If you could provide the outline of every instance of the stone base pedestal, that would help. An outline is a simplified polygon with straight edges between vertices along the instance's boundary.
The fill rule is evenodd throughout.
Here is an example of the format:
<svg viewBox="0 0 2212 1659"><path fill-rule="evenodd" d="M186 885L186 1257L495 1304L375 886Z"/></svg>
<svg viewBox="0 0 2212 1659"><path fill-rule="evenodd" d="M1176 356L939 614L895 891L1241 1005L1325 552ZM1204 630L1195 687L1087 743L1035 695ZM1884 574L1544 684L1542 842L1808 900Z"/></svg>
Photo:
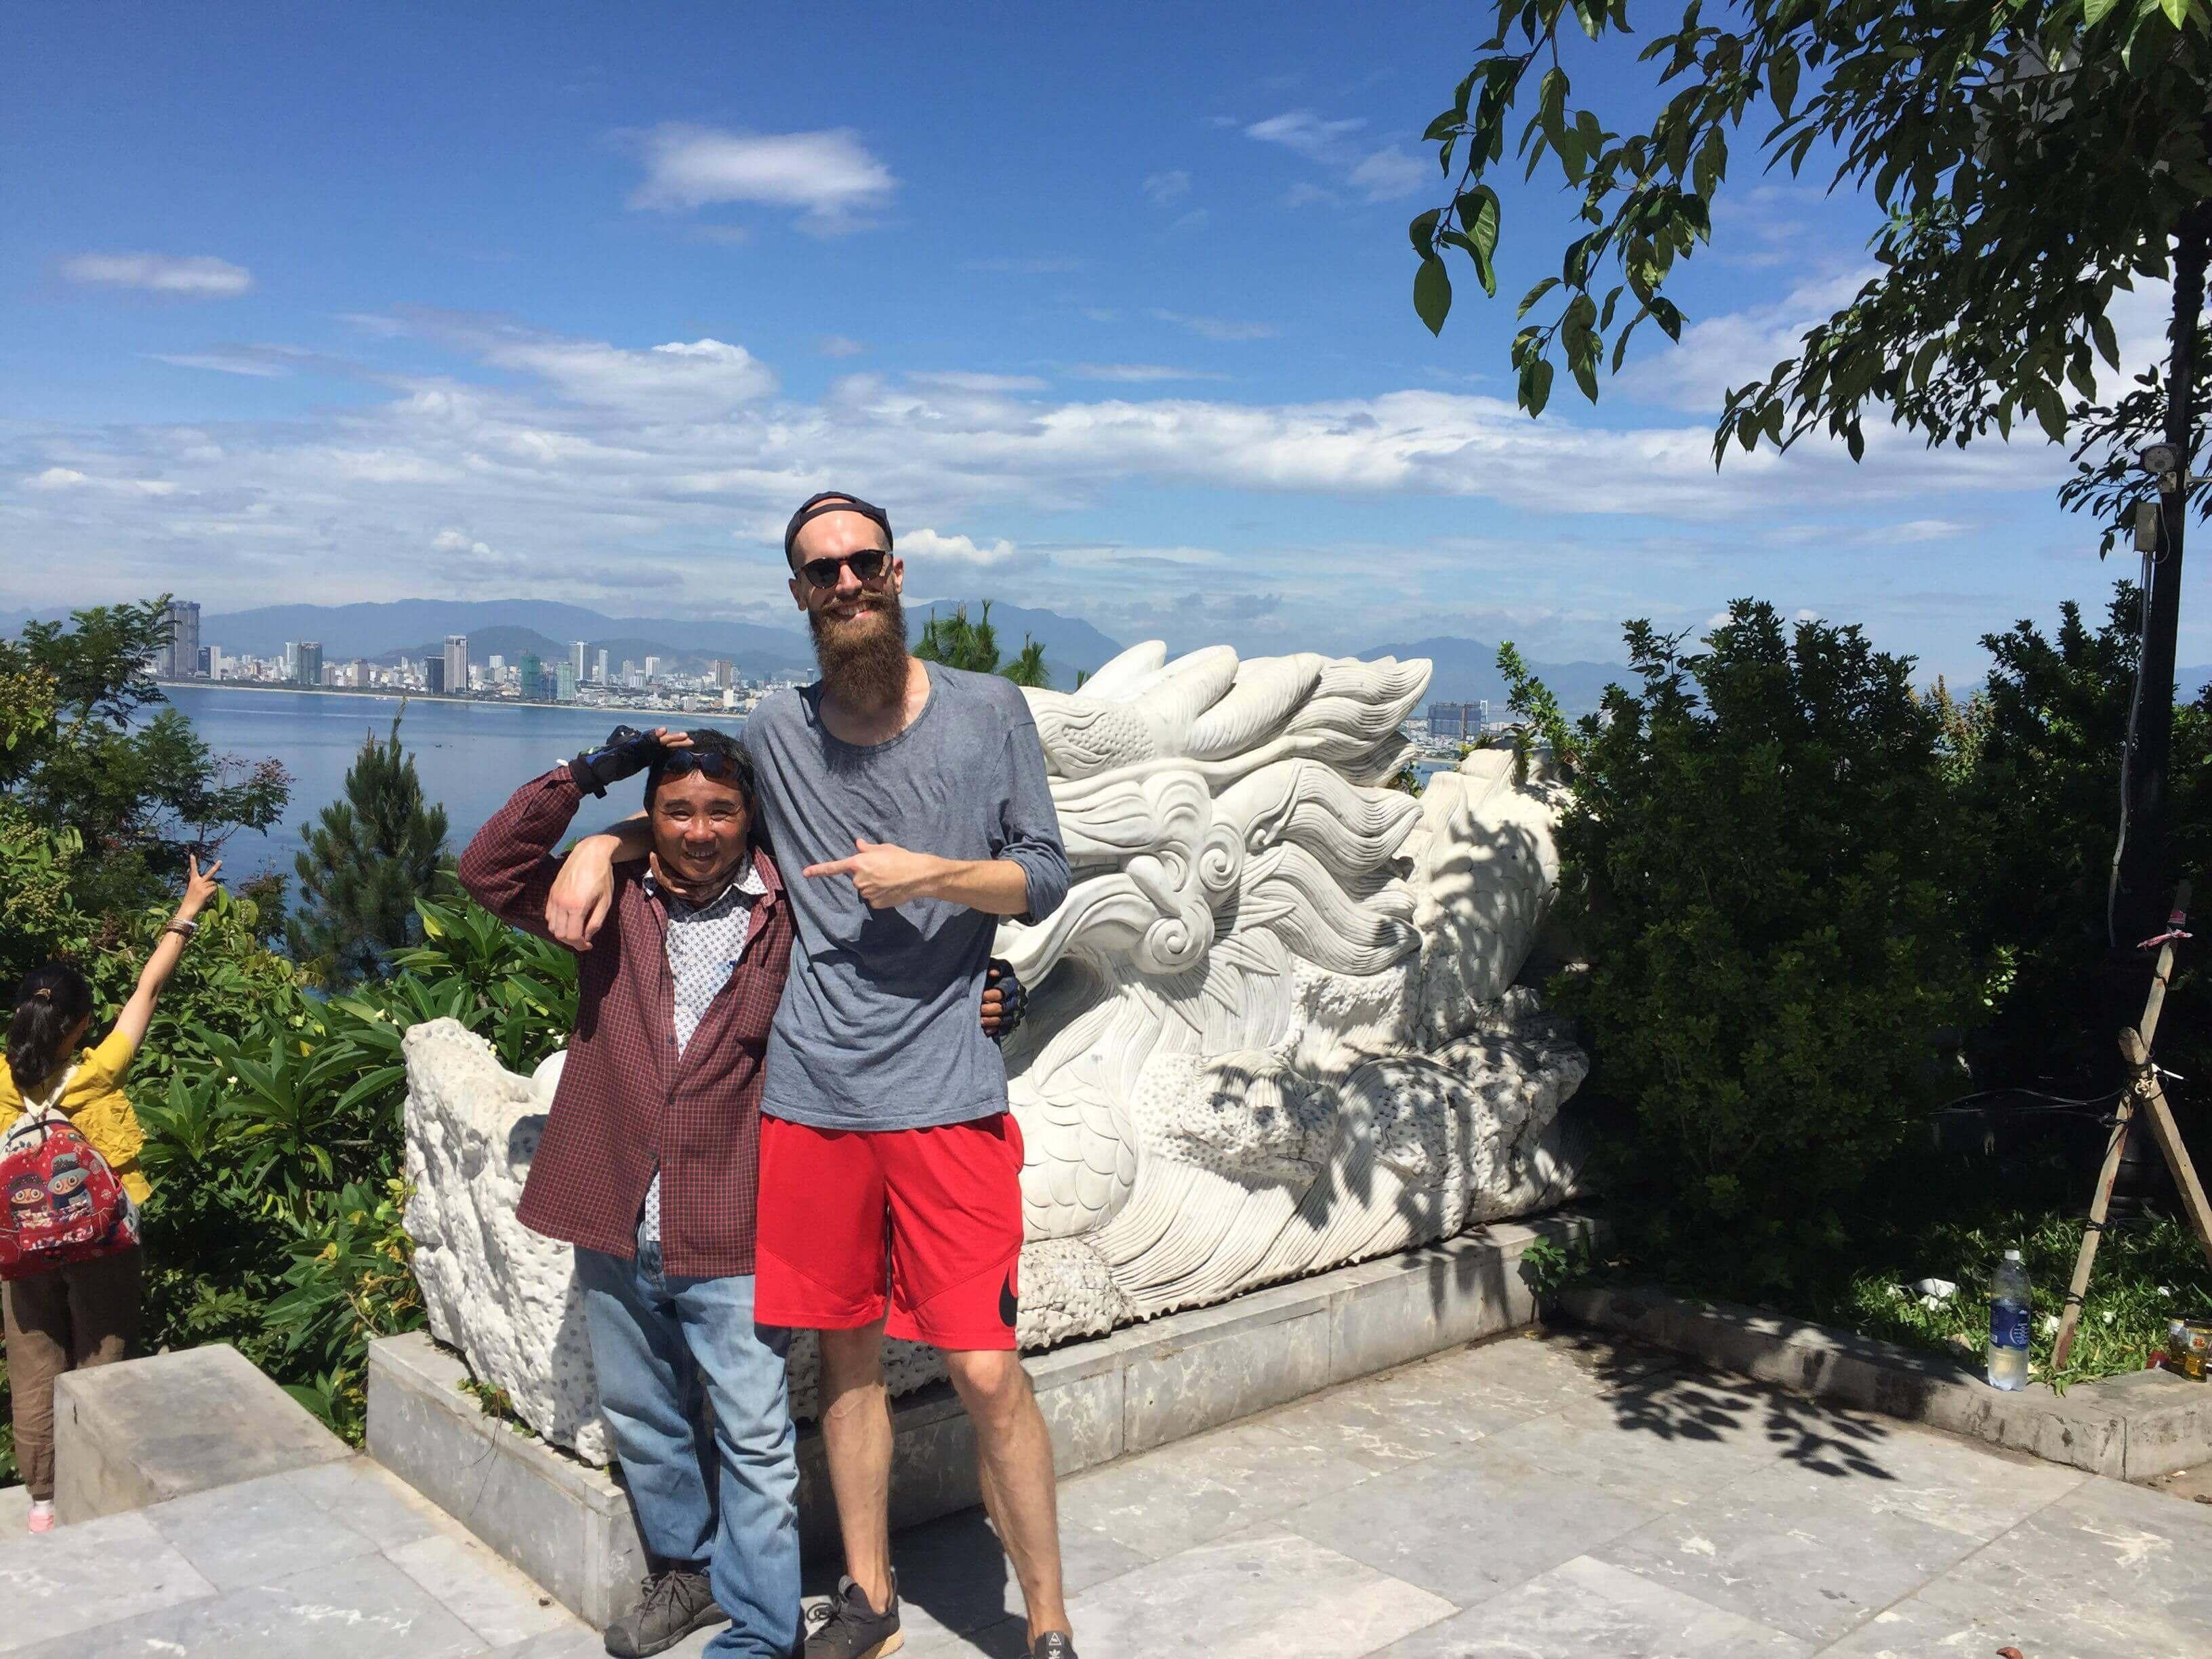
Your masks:
<svg viewBox="0 0 2212 1659"><path fill-rule="evenodd" d="M1209 1430L1336 1384L1531 1323L1536 1310L1520 1269L1522 1254L1540 1237L1564 1243L1594 1233L1590 1218L1562 1213L1528 1223L1493 1224L1419 1250L1337 1270L1025 1358L1063 1475ZM618 1480L488 1416L460 1386L468 1376L460 1359L419 1333L370 1345L368 1450L585 1620L600 1627L624 1607L644 1565L635 1522ZM951 1390L940 1384L894 1401L893 1528L916 1525L978 1503L972 1426ZM800 1432L800 1527L810 1554L835 1548L836 1530L818 1430Z"/></svg>
<svg viewBox="0 0 2212 1659"><path fill-rule="evenodd" d="M346 1460L352 1451L279 1386L229 1345L214 1345L66 1373L57 1380L55 1394L56 1512L60 1522L72 1523L137 1509L261 1476Z"/></svg>

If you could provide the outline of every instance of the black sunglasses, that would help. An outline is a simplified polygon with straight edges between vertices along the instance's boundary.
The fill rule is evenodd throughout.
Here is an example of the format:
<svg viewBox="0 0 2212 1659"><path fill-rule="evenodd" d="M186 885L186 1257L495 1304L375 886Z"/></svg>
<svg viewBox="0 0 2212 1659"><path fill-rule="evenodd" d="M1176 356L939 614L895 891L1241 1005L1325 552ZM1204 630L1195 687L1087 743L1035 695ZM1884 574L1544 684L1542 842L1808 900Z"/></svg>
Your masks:
<svg viewBox="0 0 2212 1659"><path fill-rule="evenodd" d="M663 757L657 760L653 769L658 776L681 776L696 771L714 779L726 781L739 777L741 763L738 757L719 750L681 747L666 750Z"/></svg>
<svg viewBox="0 0 2212 1659"><path fill-rule="evenodd" d="M839 557L823 557L810 560L799 566L799 572L811 586L822 589L831 589L838 583L842 568L849 565L856 578L864 584L878 580L888 568L892 555L885 550L866 550Z"/></svg>

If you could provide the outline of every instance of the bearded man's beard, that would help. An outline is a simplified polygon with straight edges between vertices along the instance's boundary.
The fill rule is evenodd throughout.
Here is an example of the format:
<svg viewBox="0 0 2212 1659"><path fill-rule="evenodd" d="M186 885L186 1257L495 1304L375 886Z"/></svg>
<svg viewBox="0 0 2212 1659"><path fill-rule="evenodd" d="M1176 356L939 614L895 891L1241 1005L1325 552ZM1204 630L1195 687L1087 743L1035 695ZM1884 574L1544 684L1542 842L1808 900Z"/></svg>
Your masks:
<svg viewBox="0 0 2212 1659"><path fill-rule="evenodd" d="M882 595L872 611L842 619L811 611L809 620L815 651L826 689L837 701L854 708L884 710L905 694L908 678L907 631L900 598L894 592Z"/></svg>

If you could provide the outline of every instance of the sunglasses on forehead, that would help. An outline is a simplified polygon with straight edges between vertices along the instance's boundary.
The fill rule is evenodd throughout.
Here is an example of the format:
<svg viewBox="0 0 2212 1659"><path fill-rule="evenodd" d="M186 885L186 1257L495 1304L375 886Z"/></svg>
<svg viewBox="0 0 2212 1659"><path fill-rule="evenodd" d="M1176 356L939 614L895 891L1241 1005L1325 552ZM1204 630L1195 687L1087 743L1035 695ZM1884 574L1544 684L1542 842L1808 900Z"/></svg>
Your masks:
<svg viewBox="0 0 2212 1659"><path fill-rule="evenodd" d="M683 776L696 771L714 779L726 781L738 777L741 763L738 757L719 750L684 747L667 750L653 763L653 771L659 776Z"/></svg>
<svg viewBox="0 0 2212 1659"><path fill-rule="evenodd" d="M857 580L865 584L879 579L888 568L892 556L885 550L863 550L846 556L811 559L799 566L799 572L813 587L830 590L837 585L843 568L849 566Z"/></svg>

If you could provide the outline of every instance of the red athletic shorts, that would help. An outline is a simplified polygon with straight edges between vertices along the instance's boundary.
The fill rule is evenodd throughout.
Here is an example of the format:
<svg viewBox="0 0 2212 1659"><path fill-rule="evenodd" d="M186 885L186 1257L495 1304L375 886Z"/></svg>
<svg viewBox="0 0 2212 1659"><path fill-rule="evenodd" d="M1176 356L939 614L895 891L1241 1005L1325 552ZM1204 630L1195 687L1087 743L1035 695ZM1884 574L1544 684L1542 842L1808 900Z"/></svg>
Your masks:
<svg viewBox="0 0 2212 1659"><path fill-rule="evenodd" d="M956 1352L1014 1349L1023 1217L1019 1176L1024 1159L1023 1139L1012 1115L1002 1114L951 1126L876 1132L826 1131L764 1116L761 1139L755 1316L763 1324L817 1329L854 1329L884 1320L887 1334Z"/></svg>

